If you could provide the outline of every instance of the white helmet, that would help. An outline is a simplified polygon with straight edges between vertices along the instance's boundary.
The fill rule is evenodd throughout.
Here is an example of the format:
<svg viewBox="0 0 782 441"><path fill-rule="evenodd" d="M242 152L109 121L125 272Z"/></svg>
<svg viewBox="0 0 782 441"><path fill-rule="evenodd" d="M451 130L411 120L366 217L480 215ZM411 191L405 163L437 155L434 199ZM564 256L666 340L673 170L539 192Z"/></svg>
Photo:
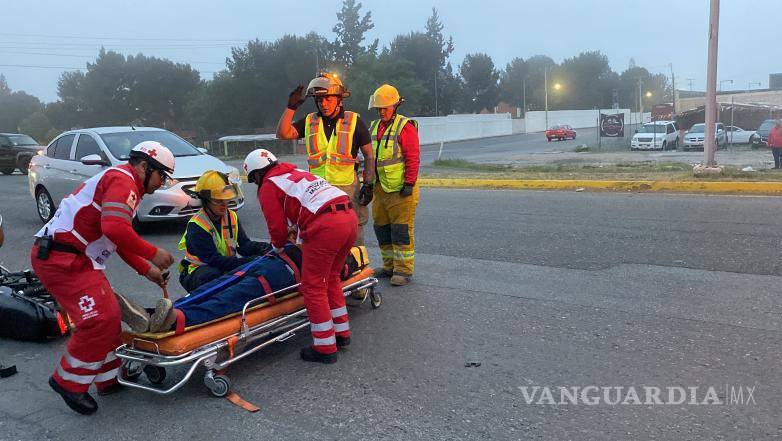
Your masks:
<svg viewBox="0 0 782 441"><path fill-rule="evenodd" d="M135 146L129 153L129 157L136 158L147 161L147 163L151 168L156 169L169 175L174 172L175 164L175 158L171 151L160 143L156 141L143 141Z"/></svg>
<svg viewBox="0 0 782 441"><path fill-rule="evenodd" d="M254 182L251 177L254 171L260 171L265 173L271 166L276 165L278 161L275 155L269 151L264 149L257 149L250 152L246 157L243 164L243 168L248 177L248 182Z"/></svg>

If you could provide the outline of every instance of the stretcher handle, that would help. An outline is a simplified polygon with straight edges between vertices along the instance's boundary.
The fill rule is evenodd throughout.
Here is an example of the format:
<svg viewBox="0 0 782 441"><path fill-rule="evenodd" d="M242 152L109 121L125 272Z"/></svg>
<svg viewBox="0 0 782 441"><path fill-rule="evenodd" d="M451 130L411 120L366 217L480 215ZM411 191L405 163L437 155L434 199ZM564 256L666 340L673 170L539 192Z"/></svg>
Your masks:
<svg viewBox="0 0 782 441"><path fill-rule="evenodd" d="M262 301L275 296L281 293L298 288L301 285L298 283L282 289L260 297L251 300L246 302L242 310L242 318L241 322L240 327L242 334L248 334L249 330L247 323L247 310L250 306L255 304L262 303Z"/></svg>

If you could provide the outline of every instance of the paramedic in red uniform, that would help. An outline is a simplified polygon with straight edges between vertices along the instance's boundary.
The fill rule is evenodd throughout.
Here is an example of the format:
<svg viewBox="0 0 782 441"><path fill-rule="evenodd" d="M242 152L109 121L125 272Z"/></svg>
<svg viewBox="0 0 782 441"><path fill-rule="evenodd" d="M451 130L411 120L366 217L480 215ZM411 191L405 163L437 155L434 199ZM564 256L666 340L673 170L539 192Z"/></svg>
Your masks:
<svg viewBox="0 0 782 441"><path fill-rule="evenodd" d="M37 234L31 253L32 266L46 289L52 294L66 312L75 327L64 353L48 383L60 395L71 409L82 414L93 414L99 406L87 390L94 383L99 395L112 393L121 387L117 382L120 361L113 352L120 345L121 321L120 306L104 273L106 259L115 251L121 258L141 275L161 286L166 284L162 272L174 262L169 251L156 247L139 237L130 224L143 195L152 193L169 179L175 164L174 156L165 146L153 141L144 141L129 152L129 163L110 168L79 185L74 192L63 200L54 216Z"/></svg>
<svg viewBox="0 0 782 441"><path fill-rule="evenodd" d="M260 204L267 223L272 245L277 253L283 251L289 235L289 228L297 230L302 252L301 283L300 289L311 325L313 345L303 348L300 353L302 360L331 364L337 362L337 347L347 346L350 342L348 315L341 285L340 272L357 235L357 218L348 195L321 178L287 163L279 163L272 153L261 148L249 153L244 162L244 169L248 176L248 182L257 184Z"/></svg>

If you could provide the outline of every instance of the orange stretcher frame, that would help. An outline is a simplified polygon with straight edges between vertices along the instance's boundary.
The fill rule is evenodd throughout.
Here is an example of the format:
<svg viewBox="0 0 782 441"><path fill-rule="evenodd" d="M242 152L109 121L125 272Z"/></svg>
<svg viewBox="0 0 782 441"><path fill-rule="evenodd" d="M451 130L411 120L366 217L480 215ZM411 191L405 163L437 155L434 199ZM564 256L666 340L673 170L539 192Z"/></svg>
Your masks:
<svg viewBox="0 0 782 441"><path fill-rule="evenodd" d="M268 345L286 340L309 327L302 296L296 291L299 284L248 302L242 311L207 323L186 328L183 333L177 334L173 331L162 333L140 333L122 332L123 344L114 352L123 362L119 382L123 385L161 394L170 394L186 383L200 364L206 366L205 383L214 396L223 397L230 393L230 382L222 371L230 364ZM344 296L360 294L362 304L368 299L373 309L380 306L382 297L376 290L377 280L371 267L367 267L342 283ZM167 367L191 364L185 376L169 388L163 387ZM138 382L142 372L146 375L149 386Z"/></svg>

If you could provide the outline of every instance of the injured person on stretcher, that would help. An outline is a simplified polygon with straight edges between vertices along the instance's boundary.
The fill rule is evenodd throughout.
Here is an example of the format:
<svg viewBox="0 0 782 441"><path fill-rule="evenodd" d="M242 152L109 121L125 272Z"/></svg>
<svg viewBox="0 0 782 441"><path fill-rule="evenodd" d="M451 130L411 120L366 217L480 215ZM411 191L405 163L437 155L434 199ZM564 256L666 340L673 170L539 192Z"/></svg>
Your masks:
<svg viewBox="0 0 782 441"><path fill-rule="evenodd" d="M173 302L167 298L158 299L155 309L145 309L131 302L124 296L116 293L122 313L122 319L135 333L154 332L164 332L204 324L241 311L247 302L291 286L300 281L301 251L296 245L287 244L281 254L271 252L235 269L227 274L203 285L185 296ZM341 276L344 281L356 272L361 270L365 260L366 252L365 247L354 247L348 258Z"/></svg>

